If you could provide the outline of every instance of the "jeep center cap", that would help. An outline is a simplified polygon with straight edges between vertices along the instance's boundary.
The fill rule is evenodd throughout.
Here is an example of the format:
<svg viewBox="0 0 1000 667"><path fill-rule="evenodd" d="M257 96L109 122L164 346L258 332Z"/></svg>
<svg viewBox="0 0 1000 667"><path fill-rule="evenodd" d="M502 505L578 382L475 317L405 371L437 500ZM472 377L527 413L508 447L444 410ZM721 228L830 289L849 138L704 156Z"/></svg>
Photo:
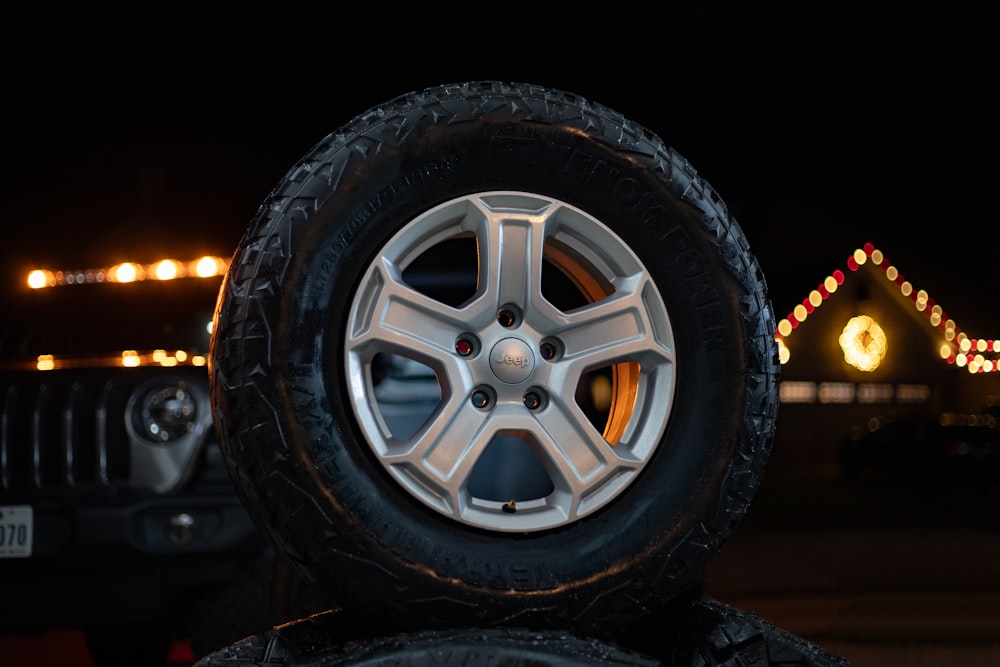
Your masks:
<svg viewBox="0 0 1000 667"><path fill-rule="evenodd" d="M509 337L498 341L493 347L490 354L490 365L493 372L500 381L510 384L517 384L527 379L534 367L534 356L530 347L520 339Z"/></svg>

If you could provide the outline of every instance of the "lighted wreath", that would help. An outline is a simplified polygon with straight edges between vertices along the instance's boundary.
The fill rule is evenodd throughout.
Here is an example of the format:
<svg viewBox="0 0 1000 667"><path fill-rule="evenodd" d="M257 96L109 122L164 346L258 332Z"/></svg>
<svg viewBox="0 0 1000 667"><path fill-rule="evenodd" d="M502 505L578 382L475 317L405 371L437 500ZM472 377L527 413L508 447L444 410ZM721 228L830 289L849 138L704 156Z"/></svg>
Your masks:
<svg viewBox="0 0 1000 667"><path fill-rule="evenodd" d="M846 362L862 371L874 371L879 365L887 350L887 341L884 331L876 321L867 315L861 315L851 318L839 336L839 343L843 351Z"/></svg>

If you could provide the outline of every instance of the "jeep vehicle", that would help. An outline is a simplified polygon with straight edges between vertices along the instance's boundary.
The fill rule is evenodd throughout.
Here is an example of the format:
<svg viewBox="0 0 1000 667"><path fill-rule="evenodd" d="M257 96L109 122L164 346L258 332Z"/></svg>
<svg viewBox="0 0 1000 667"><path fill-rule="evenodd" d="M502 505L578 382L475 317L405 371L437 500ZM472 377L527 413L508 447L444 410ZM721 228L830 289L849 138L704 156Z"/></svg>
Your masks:
<svg viewBox="0 0 1000 667"><path fill-rule="evenodd" d="M213 310L225 262L215 256L188 263L121 264L103 269L37 271L6 288L0 334L0 573L6 598L20 603L0 605L0 633L30 633L59 628L82 629L96 664L155 665L166 660L172 641L189 640L196 655L282 620L269 615L269 571L274 562L234 492L219 453L209 403L206 361Z"/></svg>

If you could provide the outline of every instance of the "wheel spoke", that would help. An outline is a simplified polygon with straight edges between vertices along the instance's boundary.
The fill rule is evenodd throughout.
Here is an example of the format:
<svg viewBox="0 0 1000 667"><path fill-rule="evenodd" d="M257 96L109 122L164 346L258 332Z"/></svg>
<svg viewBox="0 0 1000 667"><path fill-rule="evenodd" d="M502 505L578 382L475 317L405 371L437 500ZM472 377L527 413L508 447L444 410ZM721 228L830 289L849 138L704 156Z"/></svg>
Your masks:
<svg viewBox="0 0 1000 667"><path fill-rule="evenodd" d="M540 415L535 433L555 473L553 481L557 491L556 502L563 505L567 515L574 516L578 511L580 503L599 489L611 478L639 468L642 462L629 458L626 451L618 451L610 446L590 423L575 402L554 401L551 409Z"/></svg>
<svg viewBox="0 0 1000 667"><path fill-rule="evenodd" d="M365 317L356 317L350 331L349 348L369 348L378 351L393 352L422 361L438 360L444 355L451 355L456 337L463 330L464 324L461 311L426 296L396 278L396 273L388 266L383 266L374 276L368 289L369 299Z"/></svg>
<svg viewBox="0 0 1000 667"><path fill-rule="evenodd" d="M488 420L486 413L475 408L463 396L447 401L428 423L406 446L404 452L383 457L386 462L394 465L403 463L425 470L441 481L453 480L466 459L475 456L475 443Z"/></svg>
<svg viewBox="0 0 1000 667"><path fill-rule="evenodd" d="M420 480L431 492L445 502L458 513L464 504L463 493L472 468L489 442L491 434L487 427L490 421L488 413L474 408L464 396L456 396L442 405L440 409L425 426L409 442L394 447L392 452L380 456L385 464L400 468L402 473L410 475Z"/></svg>
<svg viewBox="0 0 1000 667"><path fill-rule="evenodd" d="M656 364L674 361L674 352L672 348L658 339L645 293L648 282L640 276L631 276L628 280L622 281L615 293L605 299L567 314L565 327L558 334L565 348L565 359L572 362L578 368L596 367L626 360L641 361L650 364Z"/></svg>
<svg viewBox="0 0 1000 667"><path fill-rule="evenodd" d="M514 215L493 211L488 211L477 234L480 246L480 285L486 285L485 292L493 297L490 302L496 306L507 303L525 305L536 299L540 292L543 258L544 224L542 216L533 215Z"/></svg>

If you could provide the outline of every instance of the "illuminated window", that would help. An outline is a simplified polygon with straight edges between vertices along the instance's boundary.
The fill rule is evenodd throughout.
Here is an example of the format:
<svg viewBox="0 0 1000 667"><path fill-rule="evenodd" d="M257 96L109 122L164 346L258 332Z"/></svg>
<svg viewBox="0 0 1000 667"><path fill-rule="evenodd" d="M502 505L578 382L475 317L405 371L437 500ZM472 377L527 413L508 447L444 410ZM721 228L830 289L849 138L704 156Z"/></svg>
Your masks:
<svg viewBox="0 0 1000 667"><path fill-rule="evenodd" d="M854 401L856 391L853 383L833 382L824 382L819 385L818 394L820 403L828 404L833 403L839 404L850 403Z"/></svg>
<svg viewBox="0 0 1000 667"><path fill-rule="evenodd" d="M815 382L797 381L784 381L780 383L779 392L780 402L787 403L815 403L817 390Z"/></svg>
<svg viewBox="0 0 1000 667"><path fill-rule="evenodd" d="M885 403L893 401L894 391L893 384L883 383L859 383L857 390L857 399L859 403L864 403L868 404L875 403Z"/></svg>
<svg viewBox="0 0 1000 667"><path fill-rule="evenodd" d="M930 396L930 389L928 385L924 384L899 384L896 388L897 401L901 403L923 403L928 401Z"/></svg>

